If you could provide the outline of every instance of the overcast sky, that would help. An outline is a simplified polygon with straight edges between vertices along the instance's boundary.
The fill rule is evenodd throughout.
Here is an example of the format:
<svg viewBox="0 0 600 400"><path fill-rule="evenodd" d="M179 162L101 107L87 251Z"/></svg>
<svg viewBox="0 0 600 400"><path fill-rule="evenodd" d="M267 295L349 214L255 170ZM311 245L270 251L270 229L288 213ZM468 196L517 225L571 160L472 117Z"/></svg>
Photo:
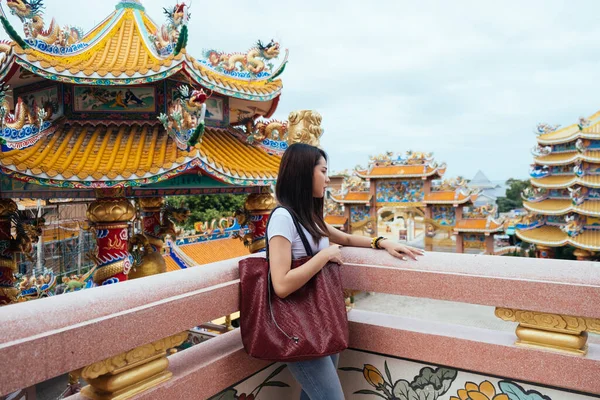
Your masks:
<svg viewBox="0 0 600 400"><path fill-rule="evenodd" d="M314 109L322 114L325 133L321 143L331 156L330 169L339 170L367 164L368 156L388 151L403 152L407 150L434 152L435 158L448 164L447 177L461 175L471 179L479 168L491 179L526 178L532 158L530 150L535 144L534 126L539 122L567 125L576 122L579 116L589 116L600 108L598 75L600 70L600 1L463 1L427 0L353 1L305 0L301 2L263 1L259 0L227 2L193 0L188 52L199 59L203 49L212 48L229 51L245 51L259 39L267 41L273 38L290 50L290 61L283 76L284 88L276 118L285 120L291 110ZM117 0L98 1L46 0L46 14L57 18L60 25L75 24L87 31L113 10ZM144 0L146 10L156 22L163 22L162 7L173 5L174 1ZM10 19L18 32L22 32L21 25L14 17Z"/></svg>

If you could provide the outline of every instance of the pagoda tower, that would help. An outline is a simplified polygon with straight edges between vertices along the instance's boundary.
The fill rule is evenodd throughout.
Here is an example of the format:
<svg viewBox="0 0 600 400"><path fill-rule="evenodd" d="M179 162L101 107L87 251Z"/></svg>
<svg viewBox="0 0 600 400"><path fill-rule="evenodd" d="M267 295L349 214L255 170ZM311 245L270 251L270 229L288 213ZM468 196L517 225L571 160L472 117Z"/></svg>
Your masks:
<svg viewBox="0 0 600 400"><path fill-rule="evenodd" d="M555 248L569 245L575 247L575 256L579 259L588 259L600 249L600 111L588 118L582 118L575 124L563 128L540 123L537 128L537 144L532 151L534 158L530 172L532 188L523 192L524 206L530 213L517 224L516 234L522 240L536 245L537 256L541 258L554 258Z"/></svg>

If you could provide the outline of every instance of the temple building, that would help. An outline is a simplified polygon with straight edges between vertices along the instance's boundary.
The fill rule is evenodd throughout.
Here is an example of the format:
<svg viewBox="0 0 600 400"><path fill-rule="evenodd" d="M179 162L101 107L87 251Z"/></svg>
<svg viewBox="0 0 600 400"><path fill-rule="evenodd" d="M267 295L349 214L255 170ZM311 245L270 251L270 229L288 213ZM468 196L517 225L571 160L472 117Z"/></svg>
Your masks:
<svg viewBox="0 0 600 400"><path fill-rule="evenodd" d="M576 248L574 255L579 259L588 259L600 249L600 159L600 112L588 118L580 118L579 122L563 128L540 123L537 128L537 145L532 151L534 158L530 173L533 189L523 192L524 206L530 213L517 226L516 234L522 240L536 245L537 256L543 258L554 258L556 247L571 246Z"/></svg>
<svg viewBox="0 0 600 400"><path fill-rule="evenodd" d="M193 246L205 245L210 234L177 246L178 225L189 217L189 211L166 204L165 196L228 193L250 195L237 225L250 227L239 242L249 253L264 249L264 228L269 211L275 204L269 188L276 180L281 155L291 143L301 142L319 145L321 115L311 111L292 112L288 121L267 120L276 111L283 85L280 78L289 56L276 41L258 41L246 53L229 53L209 49L195 58L187 52L189 7L182 2L165 9L166 21L161 25L152 20L139 0L118 0L115 11L86 33L75 27L44 23L43 1L12 1L7 4L10 15L0 6L2 23L12 41L0 43L0 123L0 190L0 272L5 278L0 289L0 304L15 302L18 291L14 286L19 254L30 254L50 223L42 216L19 211L14 199L80 199L89 203L83 225L95 238L96 246L88 255L94 263L93 284L104 285L167 271L167 263L174 270L172 254L181 253L180 268L208 261L199 258ZM54 237L75 227L57 224ZM77 241L81 233L73 231L70 241ZM23 23L23 34L18 33L19 24ZM164 243L168 237L174 246Z"/></svg>

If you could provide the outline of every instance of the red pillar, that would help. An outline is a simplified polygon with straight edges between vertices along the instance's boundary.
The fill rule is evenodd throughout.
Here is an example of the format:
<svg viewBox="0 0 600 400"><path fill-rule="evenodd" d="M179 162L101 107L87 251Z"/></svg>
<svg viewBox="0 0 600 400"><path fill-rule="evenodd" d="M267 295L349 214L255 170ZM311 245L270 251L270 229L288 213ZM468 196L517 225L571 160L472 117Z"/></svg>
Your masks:
<svg viewBox="0 0 600 400"><path fill-rule="evenodd" d="M127 280L129 272L133 264L133 257L128 253L129 229L128 223L135 217L135 208L126 198L101 198L90 204L87 213L88 218L94 225L96 234L97 246L96 262L98 267L93 276L93 280L97 285L112 284Z"/></svg>
<svg viewBox="0 0 600 400"><path fill-rule="evenodd" d="M370 220L373 225L373 230L374 232L372 236L377 238L378 234L378 222L377 203L376 188L377 184L377 180L370 179L370 193L371 197L369 215L370 213Z"/></svg>
<svg viewBox="0 0 600 400"><path fill-rule="evenodd" d="M351 204L350 206L349 204L344 206L344 216L346 219L345 228L345 232L351 234L352 234L351 229Z"/></svg>
<svg viewBox="0 0 600 400"><path fill-rule="evenodd" d="M456 253L460 253L460 254L464 253L464 242L463 233L458 232L456 236Z"/></svg>
<svg viewBox="0 0 600 400"><path fill-rule="evenodd" d="M485 254L492 255L494 255L495 251L494 244L494 237L492 234L485 236L485 247L486 251Z"/></svg>
<svg viewBox="0 0 600 400"><path fill-rule="evenodd" d="M248 221L248 227L250 228L252 235L252 241L249 247L250 253L256 253L262 251L266 248L266 229L270 213L276 206L276 199L269 193L265 193L263 194L251 194L246 201L245 208L250 213L250 221Z"/></svg>
<svg viewBox="0 0 600 400"><path fill-rule="evenodd" d="M14 286L15 282L14 274L17 270L15 255L10 249L12 236L11 235L11 225L10 214L17 211L17 204L13 201L9 199L2 199L0 202L0 306L10 304L16 302L16 297L18 293L18 289Z"/></svg>

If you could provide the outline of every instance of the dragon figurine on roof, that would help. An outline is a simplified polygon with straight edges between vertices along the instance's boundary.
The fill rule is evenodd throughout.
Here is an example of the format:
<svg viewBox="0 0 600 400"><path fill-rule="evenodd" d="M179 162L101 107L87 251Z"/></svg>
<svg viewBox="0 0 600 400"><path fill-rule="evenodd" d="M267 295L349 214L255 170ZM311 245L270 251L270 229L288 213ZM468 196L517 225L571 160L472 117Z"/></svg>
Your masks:
<svg viewBox="0 0 600 400"><path fill-rule="evenodd" d="M53 17L51 21L50 26L46 28L43 16L43 11L44 7L43 0L7 0L7 4L12 14L18 17L24 25L23 27L26 39L37 40L48 46L52 46L67 47L79 42L83 36L83 32L80 28L69 26L60 27Z"/></svg>
<svg viewBox="0 0 600 400"><path fill-rule="evenodd" d="M234 71L239 72L249 72L252 74L257 75L264 71L269 72L273 71L274 65L268 61L278 57L280 53L280 44L272 40L266 45L259 40L256 45L244 54L240 53L229 54L212 50L205 51L205 56L213 67L219 70L230 72Z"/></svg>
<svg viewBox="0 0 600 400"><path fill-rule="evenodd" d="M153 33L150 37L159 53L171 52L174 45L178 42L183 31L182 30L191 16L188 5L184 3L178 3L171 9L163 8L163 12L167 18L167 23L163 25Z"/></svg>

